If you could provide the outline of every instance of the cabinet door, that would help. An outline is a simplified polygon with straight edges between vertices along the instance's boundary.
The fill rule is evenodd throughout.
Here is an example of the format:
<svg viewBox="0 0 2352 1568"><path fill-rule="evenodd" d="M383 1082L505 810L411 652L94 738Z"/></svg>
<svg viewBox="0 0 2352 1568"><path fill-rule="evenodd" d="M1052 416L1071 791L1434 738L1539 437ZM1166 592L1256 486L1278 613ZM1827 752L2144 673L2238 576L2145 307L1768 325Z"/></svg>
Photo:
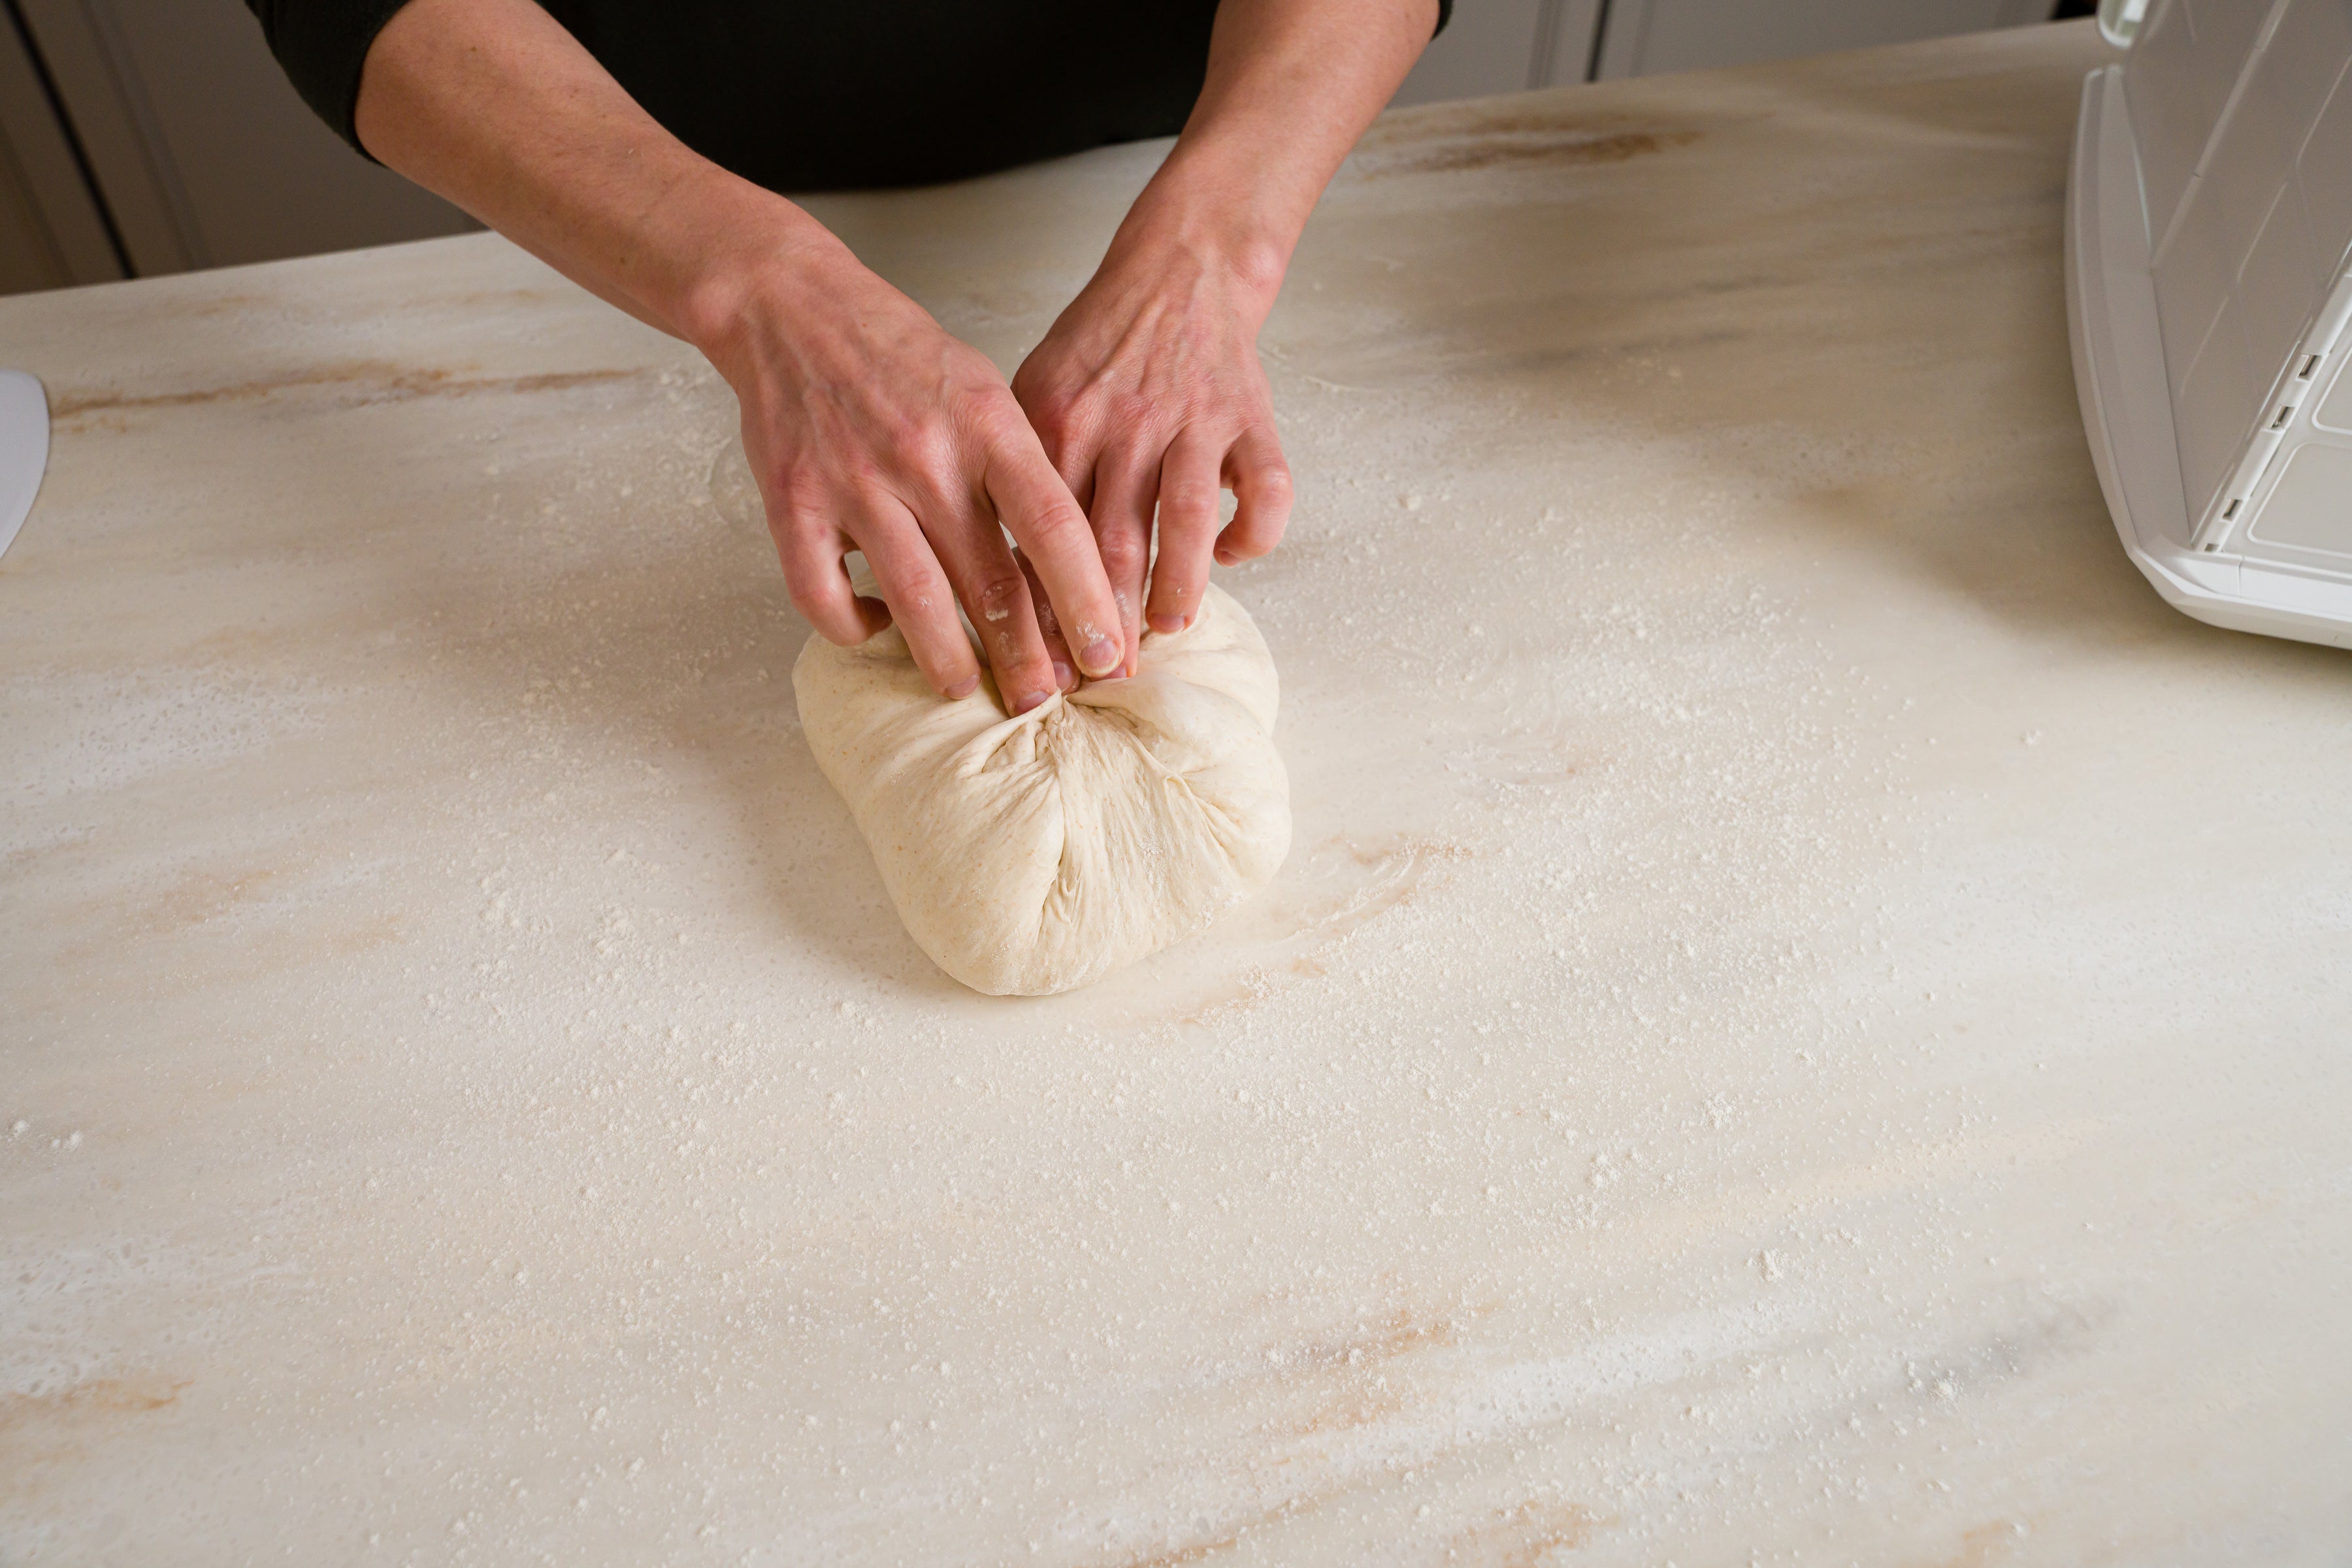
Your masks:
<svg viewBox="0 0 2352 1568"><path fill-rule="evenodd" d="M250 262L465 231L476 226L455 208L354 153L313 116L278 69L252 16L238 0L15 0L89 158L89 169L136 273Z"/></svg>
<svg viewBox="0 0 2352 1568"><path fill-rule="evenodd" d="M50 88L12 13L0 8L0 294L120 279L126 267L87 177L80 152L57 110Z"/></svg>
<svg viewBox="0 0 2352 1568"><path fill-rule="evenodd" d="M1600 56L1600 77L1612 78L1738 65L2046 20L2053 12L2052 0L1611 0Z"/></svg>
<svg viewBox="0 0 2352 1568"><path fill-rule="evenodd" d="M0 295L61 287L73 281L65 268L43 216L6 145L0 142Z"/></svg>
<svg viewBox="0 0 2352 1568"><path fill-rule="evenodd" d="M1602 5L1601 0L1456 0L1447 28L1433 39L1392 100L1402 106L1580 82L1587 79Z"/></svg>

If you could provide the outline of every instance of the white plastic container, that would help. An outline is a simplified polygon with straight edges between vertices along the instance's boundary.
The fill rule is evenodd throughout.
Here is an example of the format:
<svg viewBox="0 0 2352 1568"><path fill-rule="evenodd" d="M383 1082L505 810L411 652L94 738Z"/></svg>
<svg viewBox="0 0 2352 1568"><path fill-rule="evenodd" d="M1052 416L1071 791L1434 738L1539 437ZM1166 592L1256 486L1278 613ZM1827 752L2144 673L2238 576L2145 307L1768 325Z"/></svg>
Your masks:
<svg viewBox="0 0 2352 1568"><path fill-rule="evenodd" d="M2068 302L2077 392L2102 487L2126 552L2168 601L2189 615L2222 626L2352 647L2352 0L2155 0L2126 23L2132 40L2126 63L2095 71L2086 81L2070 174L2065 239Z"/></svg>
<svg viewBox="0 0 2352 1568"><path fill-rule="evenodd" d="M48 454L50 426L45 391L36 377L20 371L0 369L0 553L5 553L29 512L42 482Z"/></svg>

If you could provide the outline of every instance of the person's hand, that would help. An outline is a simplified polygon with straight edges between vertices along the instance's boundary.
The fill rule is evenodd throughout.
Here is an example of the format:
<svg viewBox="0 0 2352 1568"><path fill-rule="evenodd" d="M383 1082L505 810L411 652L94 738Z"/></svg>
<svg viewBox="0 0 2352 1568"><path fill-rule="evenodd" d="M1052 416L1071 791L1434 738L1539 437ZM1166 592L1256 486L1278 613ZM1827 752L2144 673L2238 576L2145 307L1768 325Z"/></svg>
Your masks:
<svg viewBox="0 0 2352 1568"><path fill-rule="evenodd" d="M982 673L956 610L960 602L978 633L1004 704L1018 714L1076 685L1077 671L1098 676L1118 671L1130 646L1087 521L994 365L827 238L744 269L752 281L724 295L692 337L735 390L742 411L742 437L794 604L824 637L846 646L897 622L926 679L945 697L973 690ZM850 551L863 552L887 604L855 595L843 563ZM1004 541L999 520L1021 546L1021 563Z"/></svg>
<svg viewBox="0 0 2352 1568"><path fill-rule="evenodd" d="M1290 490L1254 343L1315 200L1432 34L1437 0L1220 0L1202 87L1182 134L1123 223L1093 279L1007 388L990 364L866 268L805 210L711 163L653 121L575 37L530 0L415 0L399 7L368 48L351 126L371 154L470 212L605 300L700 349L736 391L745 443L794 600L826 637L856 642L885 626L885 607L854 595L842 559L862 550L922 672L945 695L969 694L981 673L955 610L965 605L1007 705L1019 712L1089 675L1133 669L1141 623L1173 630L1197 616L1212 557L1231 563L1272 548L1287 520ZM1218 531L1221 489L1237 495L1235 519ZM1149 565L1156 512L1160 556Z"/></svg>
<svg viewBox="0 0 2352 1568"><path fill-rule="evenodd" d="M1088 516L1123 633L1122 671L1134 673L1141 628L1179 631L1197 615L1213 559L1225 565L1263 555L1279 542L1291 506L1291 480L1276 435L1269 391L1255 342L1278 286L1279 268L1235 267L1200 248L1158 237L1150 223L1131 223L1100 268L1015 374L1011 386L1062 479ZM1236 494L1236 514L1220 530L1221 495L1228 488ZM1150 551L1156 510L1159 546L1156 563ZM1048 642L1059 640L1048 616Z"/></svg>

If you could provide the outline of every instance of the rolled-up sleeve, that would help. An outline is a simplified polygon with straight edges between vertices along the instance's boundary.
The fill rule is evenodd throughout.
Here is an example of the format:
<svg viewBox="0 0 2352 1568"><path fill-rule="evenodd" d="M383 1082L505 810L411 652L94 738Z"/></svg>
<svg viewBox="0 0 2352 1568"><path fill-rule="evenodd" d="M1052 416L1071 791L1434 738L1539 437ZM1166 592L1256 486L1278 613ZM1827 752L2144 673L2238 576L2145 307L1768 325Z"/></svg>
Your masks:
<svg viewBox="0 0 2352 1568"><path fill-rule="evenodd" d="M246 0L260 24L271 51L305 101L345 141L365 154L357 139L354 118L363 64L376 36L406 0Z"/></svg>

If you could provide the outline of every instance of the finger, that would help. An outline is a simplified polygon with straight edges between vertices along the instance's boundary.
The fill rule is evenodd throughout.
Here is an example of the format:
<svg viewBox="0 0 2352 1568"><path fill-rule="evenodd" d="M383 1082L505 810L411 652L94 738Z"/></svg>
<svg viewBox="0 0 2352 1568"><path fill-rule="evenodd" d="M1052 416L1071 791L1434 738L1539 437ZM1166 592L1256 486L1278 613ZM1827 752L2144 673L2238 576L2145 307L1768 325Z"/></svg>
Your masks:
<svg viewBox="0 0 2352 1568"><path fill-rule="evenodd" d="M1211 553L1218 530L1223 454L1212 440L1187 432L1171 447L1160 466L1158 503L1158 552L1152 567L1147 621L1155 631L1167 634L1181 631L1192 623L1209 576Z"/></svg>
<svg viewBox="0 0 2352 1568"><path fill-rule="evenodd" d="M1021 437L991 441L982 482L989 501L1030 559L1083 673L1106 676L1122 666L1119 616L1091 528L1024 423Z"/></svg>
<svg viewBox="0 0 2352 1568"><path fill-rule="evenodd" d="M1083 430L1062 418L1043 417L1028 399L1022 403L1048 458L1083 512L1092 506L1097 447ZM1078 679L1077 667L1049 596L1025 552L1015 548L1013 554L1030 587L1032 603L1058 688L1066 693L1076 689ZM1020 376L1013 383L1017 399L1023 388Z"/></svg>
<svg viewBox="0 0 2352 1568"><path fill-rule="evenodd" d="M843 558L856 545L836 527L795 524L788 520L784 527L771 527L793 605L820 634L839 646L856 646L891 625L891 612L881 600L855 595Z"/></svg>
<svg viewBox="0 0 2352 1568"><path fill-rule="evenodd" d="M937 692L950 699L967 696L978 686L979 665L958 614L951 586L911 512L892 497L876 496L867 499L863 515L853 520L848 530L873 571L918 667Z"/></svg>
<svg viewBox="0 0 2352 1568"><path fill-rule="evenodd" d="M1050 602L1025 553L1014 551L1014 559L1030 584L1032 603L1048 658L1051 662L1058 688L1066 693L1076 689L1077 682L1076 668Z"/></svg>
<svg viewBox="0 0 2352 1568"><path fill-rule="evenodd" d="M1040 437L1047 457L1082 511L1091 512L1096 467L1100 454L1098 442L1091 438L1083 438L1056 426L1053 437Z"/></svg>
<svg viewBox="0 0 2352 1568"><path fill-rule="evenodd" d="M1044 641L1027 576L1016 562L995 517L980 510L972 500L938 496L923 503L931 544L978 634L1004 705L1016 715L1045 702L1061 685Z"/></svg>
<svg viewBox="0 0 2352 1568"><path fill-rule="evenodd" d="M1010 382L1015 400L1046 456L1082 510L1090 509L1092 477L1101 444L1096 423L1080 403L1055 395L1044 382L1042 353L1034 352Z"/></svg>
<svg viewBox="0 0 2352 1568"><path fill-rule="evenodd" d="M1244 432L1226 458L1226 474L1237 500L1236 515L1217 538L1214 552L1218 563L1230 565L1265 554L1279 542L1292 509L1293 490L1291 475L1272 429L1259 425Z"/></svg>
<svg viewBox="0 0 2352 1568"><path fill-rule="evenodd" d="M1139 643L1145 581L1149 570L1152 521L1158 481L1158 463L1139 453L1107 455L1097 468L1090 518L1101 561L1119 617L1122 674L1133 674Z"/></svg>

